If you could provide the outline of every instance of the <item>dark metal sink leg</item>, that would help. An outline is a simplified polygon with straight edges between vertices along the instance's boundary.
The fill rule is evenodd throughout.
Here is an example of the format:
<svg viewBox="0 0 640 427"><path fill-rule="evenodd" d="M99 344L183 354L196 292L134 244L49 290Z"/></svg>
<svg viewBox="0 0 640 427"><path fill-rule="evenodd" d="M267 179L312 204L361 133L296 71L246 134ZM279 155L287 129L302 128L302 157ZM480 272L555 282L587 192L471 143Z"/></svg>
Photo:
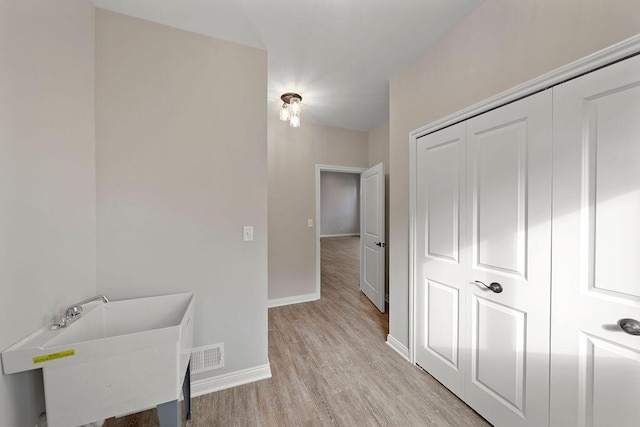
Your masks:
<svg viewBox="0 0 640 427"><path fill-rule="evenodd" d="M161 427L181 427L181 406L179 400L175 400L168 402L164 403L157 406L158 417L160 422Z"/></svg>
<svg viewBox="0 0 640 427"><path fill-rule="evenodd" d="M181 405L179 400L172 401L157 405L158 416L161 427L181 427ZM191 411L190 368L190 364L189 362L185 375L182 388L183 392L185 411L185 420L191 420Z"/></svg>
<svg viewBox="0 0 640 427"><path fill-rule="evenodd" d="M183 391L185 410L185 419L190 420L192 415L191 412L191 393L190 370L190 361L189 363L186 372L185 378L183 384Z"/></svg>

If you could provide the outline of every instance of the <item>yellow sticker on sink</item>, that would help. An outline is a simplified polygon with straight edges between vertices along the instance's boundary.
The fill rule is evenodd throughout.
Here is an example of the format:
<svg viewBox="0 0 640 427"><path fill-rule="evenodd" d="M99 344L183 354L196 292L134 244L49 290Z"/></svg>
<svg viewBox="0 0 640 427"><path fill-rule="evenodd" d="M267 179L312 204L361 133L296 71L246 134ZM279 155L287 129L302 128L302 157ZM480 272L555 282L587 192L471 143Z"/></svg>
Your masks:
<svg viewBox="0 0 640 427"><path fill-rule="evenodd" d="M57 359L73 356L75 355L75 350L66 350L68 351L64 351L36 357L33 358L33 362L34 364L41 363Z"/></svg>

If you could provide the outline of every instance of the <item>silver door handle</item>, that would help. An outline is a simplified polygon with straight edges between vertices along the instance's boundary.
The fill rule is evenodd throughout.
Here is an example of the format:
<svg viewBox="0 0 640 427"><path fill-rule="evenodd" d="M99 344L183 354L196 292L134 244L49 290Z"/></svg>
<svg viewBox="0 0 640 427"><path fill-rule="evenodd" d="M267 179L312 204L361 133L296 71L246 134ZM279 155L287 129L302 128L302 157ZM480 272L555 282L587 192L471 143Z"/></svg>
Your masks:
<svg viewBox="0 0 640 427"><path fill-rule="evenodd" d="M502 286L497 282L493 282L489 285L487 285L483 282L477 280L471 283L479 284L492 291L495 293L501 293L503 290Z"/></svg>
<svg viewBox="0 0 640 427"><path fill-rule="evenodd" d="M638 320L627 318L619 319L618 323L619 327L625 332L631 335L640 335L640 323Z"/></svg>
<svg viewBox="0 0 640 427"><path fill-rule="evenodd" d="M375 245L379 247L386 247L386 244L381 242L374 242Z"/></svg>

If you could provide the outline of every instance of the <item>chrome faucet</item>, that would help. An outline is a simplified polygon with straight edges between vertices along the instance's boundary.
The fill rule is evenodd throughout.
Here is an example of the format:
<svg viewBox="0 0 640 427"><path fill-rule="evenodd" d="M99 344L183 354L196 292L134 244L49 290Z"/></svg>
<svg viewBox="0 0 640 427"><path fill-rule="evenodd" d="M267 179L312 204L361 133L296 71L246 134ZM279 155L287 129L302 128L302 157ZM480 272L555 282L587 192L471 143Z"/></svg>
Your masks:
<svg viewBox="0 0 640 427"><path fill-rule="evenodd" d="M104 295L99 295L79 302L72 305L66 308L61 316L60 324L53 324L52 329L64 328L80 317L83 310L82 305L87 304L87 303L100 300L104 303L108 303L109 299Z"/></svg>

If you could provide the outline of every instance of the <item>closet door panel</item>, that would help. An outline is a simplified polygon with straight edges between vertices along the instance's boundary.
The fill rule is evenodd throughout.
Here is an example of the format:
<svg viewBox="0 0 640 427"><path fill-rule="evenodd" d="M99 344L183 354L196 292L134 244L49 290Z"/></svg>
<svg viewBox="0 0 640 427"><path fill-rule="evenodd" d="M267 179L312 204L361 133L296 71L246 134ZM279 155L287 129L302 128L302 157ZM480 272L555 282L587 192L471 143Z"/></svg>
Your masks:
<svg viewBox="0 0 640 427"><path fill-rule="evenodd" d="M514 122L502 124L485 131L478 132L474 135L476 150L472 193L474 210L472 243L474 250L472 257L474 268L506 273L526 278L526 200L527 176L526 171L527 141L527 122L525 118Z"/></svg>
<svg viewBox="0 0 640 427"><path fill-rule="evenodd" d="M609 292L618 297L640 297L640 252L640 149L640 143L629 143L640 140L640 85L603 95L590 100L586 106L588 117L586 122L589 127L589 136L585 142L590 156L591 182L591 198L596 210L593 214L592 242L588 245L593 248L593 288L599 290Z"/></svg>
<svg viewBox="0 0 640 427"><path fill-rule="evenodd" d="M459 140L452 140L444 144L426 149L424 158L425 162L426 200L426 207L428 211L425 219L427 228L425 238L426 246L425 251L427 256L437 258L455 263L459 262L459 219L460 181L459 177L463 166L459 164L460 151L465 149Z"/></svg>
<svg viewBox="0 0 640 427"><path fill-rule="evenodd" d="M640 119L640 57L634 57L554 87L554 172L553 264L551 406L551 425L556 426L637 426L640 414L640 336L627 319L640 320Z"/></svg>
<svg viewBox="0 0 640 427"><path fill-rule="evenodd" d="M465 401L494 425L509 426L540 426L548 423L551 229L551 91L544 91L468 120L467 125L467 169L468 173L467 196L467 244L471 255L466 271L467 280L464 310L468 314L464 329L471 332L466 347L471 351L467 361L467 376L465 384Z"/></svg>
<svg viewBox="0 0 640 427"><path fill-rule="evenodd" d="M466 337L461 327L463 322L461 307L465 290L465 269L466 253L460 239L464 236L464 213L465 159L466 148L465 139L465 124L461 123L418 139L417 148L416 255L416 363L436 378L457 395L463 397L465 367L464 363L465 353L461 346Z"/></svg>
<svg viewBox="0 0 640 427"><path fill-rule="evenodd" d="M450 286L431 280L426 280L427 289L425 294L426 298L425 304L427 312L426 348L431 352L440 357L444 363L457 370L458 366L459 336L459 306L460 302L459 291L455 286Z"/></svg>
<svg viewBox="0 0 640 427"><path fill-rule="evenodd" d="M503 305L497 304L490 300L473 295L471 319L472 329L471 346L474 350L471 355L471 379L474 384L516 413L523 414L524 410L525 381L526 331L526 315L522 312ZM499 334L494 332L500 330Z"/></svg>

